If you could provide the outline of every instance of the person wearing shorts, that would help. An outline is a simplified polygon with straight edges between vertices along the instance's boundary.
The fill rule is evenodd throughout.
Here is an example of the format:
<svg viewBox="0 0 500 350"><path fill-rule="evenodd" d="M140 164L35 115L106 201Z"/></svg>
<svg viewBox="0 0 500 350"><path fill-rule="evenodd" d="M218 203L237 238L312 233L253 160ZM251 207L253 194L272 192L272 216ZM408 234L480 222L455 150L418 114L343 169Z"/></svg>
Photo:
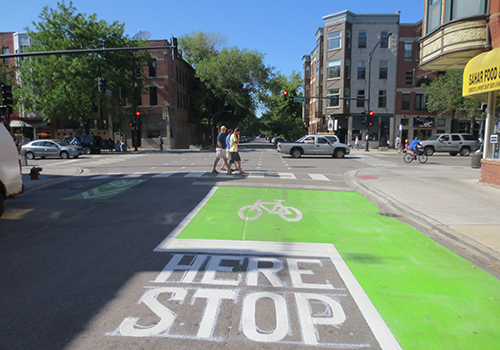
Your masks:
<svg viewBox="0 0 500 350"><path fill-rule="evenodd" d="M226 137L226 157L229 161L230 155L230 138L233 133L233 131L232 129L228 129L227 131L228 133ZM226 171L224 163L221 166L221 171ZM231 170L231 166L228 160L229 170L230 172Z"/></svg>
<svg viewBox="0 0 500 350"><path fill-rule="evenodd" d="M236 128L230 140L231 141L230 150L230 159L229 161L230 165L235 164L236 171L237 170L239 170L239 174L244 174L244 173L241 167L241 160L240 156L238 152L238 147L240 135L240 131L239 128Z"/></svg>
<svg viewBox="0 0 500 350"><path fill-rule="evenodd" d="M226 131L226 127L222 126L220 132L217 137L216 156L213 167L212 173L219 173L216 169L217 163L218 163L221 158L228 169L230 169L229 168L228 163L227 163L226 150L226 137L225 133ZM230 174L230 171L228 170L228 174Z"/></svg>

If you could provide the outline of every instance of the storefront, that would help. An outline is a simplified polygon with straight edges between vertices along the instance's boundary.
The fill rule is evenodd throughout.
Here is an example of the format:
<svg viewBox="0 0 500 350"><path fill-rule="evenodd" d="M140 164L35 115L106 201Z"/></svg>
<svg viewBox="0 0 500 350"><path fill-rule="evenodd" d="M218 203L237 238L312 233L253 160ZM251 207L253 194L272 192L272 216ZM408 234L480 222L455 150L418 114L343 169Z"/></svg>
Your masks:
<svg viewBox="0 0 500 350"><path fill-rule="evenodd" d="M28 121L24 120L12 120L10 123L11 130L13 131L13 135L16 140L24 144L32 140L39 139L50 138L50 128L47 122L42 120L30 120Z"/></svg>
<svg viewBox="0 0 500 350"><path fill-rule="evenodd" d="M463 96L481 101L487 104L487 116L485 126L483 153L483 158L481 164L481 182L492 184L500 186L500 159L499 155L500 141L500 105L499 101L500 95L500 48L498 48L479 55L470 60L465 68L463 78Z"/></svg>

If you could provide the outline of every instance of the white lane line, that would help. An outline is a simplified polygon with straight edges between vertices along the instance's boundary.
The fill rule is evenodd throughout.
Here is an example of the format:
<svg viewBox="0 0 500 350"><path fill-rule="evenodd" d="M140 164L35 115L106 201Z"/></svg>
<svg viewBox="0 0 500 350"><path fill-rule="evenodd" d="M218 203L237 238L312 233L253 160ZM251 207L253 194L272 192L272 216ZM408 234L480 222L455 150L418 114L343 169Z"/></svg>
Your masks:
<svg viewBox="0 0 500 350"><path fill-rule="evenodd" d="M278 173L278 175L279 175L281 179L297 179L295 175L292 173Z"/></svg>
<svg viewBox="0 0 500 350"><path fill-rule="evenodd" d="M184 176L185 177L199 177L203 176L206 172L191 172Z"/></svg>
<svg viewBox="0 0 500 350"><path fill-rule="evenodd" d="M326 181L330 181L325 175L321 174L308 174L313 180Z"/></svg>

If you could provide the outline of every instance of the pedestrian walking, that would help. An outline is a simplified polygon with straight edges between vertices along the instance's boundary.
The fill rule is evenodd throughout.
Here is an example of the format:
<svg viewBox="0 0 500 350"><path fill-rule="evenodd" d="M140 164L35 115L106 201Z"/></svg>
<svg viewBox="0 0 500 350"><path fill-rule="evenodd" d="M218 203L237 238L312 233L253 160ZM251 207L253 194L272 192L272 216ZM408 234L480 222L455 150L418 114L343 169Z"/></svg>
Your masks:
<svg viewBox="0 0 500 350"><path fill-rule="evenodd" d="M224 162L221 166L221 171L226 171L231 172L231 164L229 163L230 153L230 140L232 133L233 135L233 131L232 129L228 129L227 131L226 142L226 157L228 161L227 163L229 167L227 170L224 165Z"/></svg>
<svg viewBox="0 0 500 350"><path fill-rule="evenodd" d="M230 139L231 143L230 148L230 161L229 159L230 167L234 162L235 166L235 170L239 170L239 174L244 174L244 173L241 167L241 160L240 156L238 152L238 147L240 136L240 132L239 128L236 128L233 134ZM227 173L230 174L230 172Z"/></svg>
<svg viewBox="0 0 500 350"><path fill-rule="evenodd" d="M396 139L396 149L399 154L401 151L401 140L399 136L397 136Z"/></svg>
<svg viewBox="0 0 500 350"><path fill-rule="evenodd" d="M217 137L216 154L216 159L215 157L212 173L219 173L216 169L218 163L221 158L226 166L229 170L228 162L227 164L226 149L226 137L225 133L226 131L226 127L222 126L220 130L220 132ZM228 174L230 174L230 171L228 170Z"/></svg>
<svg viewBox="0 0 500 350"><path fill-rule="evenodd" d="M359 137L360 136L356 135L355 140L355 149L358 150L359 150Z"/></svg>
<svg viewBox="0 0 500 350"><path fill-rule="evenodd" d="M160 151L163 151L163 144L164 144L162 136L160 134L159 139Z"/></svg>

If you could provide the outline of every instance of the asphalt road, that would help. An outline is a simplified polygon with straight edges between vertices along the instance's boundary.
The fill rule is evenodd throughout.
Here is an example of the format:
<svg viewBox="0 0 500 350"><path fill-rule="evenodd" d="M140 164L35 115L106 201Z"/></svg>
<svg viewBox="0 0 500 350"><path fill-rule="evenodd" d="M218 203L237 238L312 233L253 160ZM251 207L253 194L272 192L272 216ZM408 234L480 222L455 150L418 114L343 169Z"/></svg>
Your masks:
<svg viewBox="0 0 500 350"><path fill-rule="evenodd" d="M407 320L389 307L381 308L385 299L376 291L384 288L369 279L375 275L370 265L378 266L379 273L393 274L394 298L401 301L409 295L397 294L397 282L405 279L391 262L381 267L381 260L368 252L361 254L355 241L372 239L361 235L372 229L383 234L375 240L385 239L394 231L401 232L405 240L422 239L419 233L394 219L377 216L375 207L351 190L344 181L345 172L365 167L388 167L403 164L402 155L357 151L344 159L305 157L297 159L282 157L261 140L241 146L244 175L211 174L214 154L209 152L153 152L91 155L69 160L53 159L34 160L29 164L43 167L45 176L54 176L51 182L8 201L6 216L0 222L0 347L7 349L117 349L269 348L280 349L313 347L394 349L405 343L404 349L417 348L422 344L408 341L402 326ZM428 162L452 167L470 163L470 158L435 155ZM254 206L253 212L261 212L260 219L248 220L238 213L246 206ZM440 250L437 255L454 260ZM438 281L441 275L425 276ZM339 250L331 249L332 238Z"/></svg>

